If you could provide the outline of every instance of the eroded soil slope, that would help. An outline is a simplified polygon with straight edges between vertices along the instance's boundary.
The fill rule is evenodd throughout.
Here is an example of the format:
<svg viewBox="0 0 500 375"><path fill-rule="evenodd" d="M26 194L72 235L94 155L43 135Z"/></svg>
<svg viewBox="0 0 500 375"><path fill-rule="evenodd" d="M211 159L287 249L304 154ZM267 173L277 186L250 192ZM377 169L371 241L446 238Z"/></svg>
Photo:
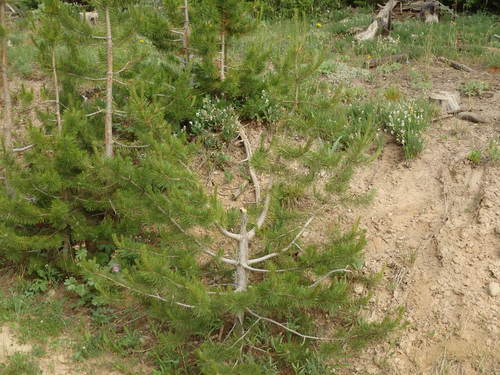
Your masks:
<svg viewBox="0 0 500 375"><path fill-rule="evenodd" d="M399 306L404 306L409 327L399 337L365 353L349 373L366 374L500 374L500 296L490 289L500 282L500 170L498 162L473 163L466 159L471 150L485 148L490 140L500 137L500 96L498 75L469 74L442 67L432 70L427 66L422 68L429 72L435 89L455 90L461 82L475 78L490 82L492 88L488 96L464 100L464 107L482 114L489 121L485 124L474 124L451 118L433 124L426 134L426 148L417 159L408 164L402 161L402 151L395 145L387 145L380 158L360 172L354 180L354 189L358 191L377 190L374 202L368 207L345 213L343 220L347 223L352 221L356 215L364 218L363 223L367 230L366 271L383 271L383 280L374 297L368 316L374 318ZM402 71L397 85L413 95ZM383 87L391 83L382 80L378 84Z"/></svg>

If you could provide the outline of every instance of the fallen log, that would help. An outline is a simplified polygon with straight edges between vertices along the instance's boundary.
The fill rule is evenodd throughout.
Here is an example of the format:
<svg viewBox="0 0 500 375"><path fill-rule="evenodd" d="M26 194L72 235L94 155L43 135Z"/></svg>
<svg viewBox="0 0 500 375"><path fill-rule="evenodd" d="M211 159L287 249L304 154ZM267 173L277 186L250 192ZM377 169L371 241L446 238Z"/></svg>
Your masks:
<svg viewBox="0 0 500 375"><path fill-rule="evenodd" d="M373 39L378 35L384 32L388 32L391 27L391 12L399 1L393 0L389 0L384 6L378 13L373 22L369 25L367 29L355 35L355 39L359 41L369 40Z"/></svg>
<svg viewBox="0 0 500 375"><path fill-rule="evenodd" d="M449 65L450 66L458 70L460 70L468 72L475 72L475 70L471 68L466 65L460 63L453 60L448 59L444 57L438 57L438 60Z"/></svg>
<svg viewBox="0 0 500 375"><path fill-rule="evenodd" d="M406 63L409 59L409 55L407 53L404 53L400 54L392 55L380 58L376 58L369 61L368 66L370 68L374 68L378 66L383 65L387 63L402 62Z"/></svg>
<svg viewBox="0 0 500 375"><path fill-rule="evenodd" d="M486 123L487 121L481 116L473 112L461 112L457 114L456 117L462 120L471 122L476 123Z"/></svg>

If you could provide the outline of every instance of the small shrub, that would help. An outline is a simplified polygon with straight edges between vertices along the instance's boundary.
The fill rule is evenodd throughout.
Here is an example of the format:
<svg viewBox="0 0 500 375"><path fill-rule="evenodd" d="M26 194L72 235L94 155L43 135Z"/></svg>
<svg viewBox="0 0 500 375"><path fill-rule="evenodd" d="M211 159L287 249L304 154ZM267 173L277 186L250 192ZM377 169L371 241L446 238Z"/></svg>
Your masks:
<svg viewBox="0 0 500 375"><path fill-rule="evenodd" d="M467 155L467 159L472 163L474 164L478 164L481 163L482 159L482 151L479 149L474 149Z"/></svg>
<svg viewBox="0 0 500 375"><path fill-rule="evenodd" d="M472 80L462 84L459 89L460 93L465 96L471 97L472 96L479 96L483 94L490 87L488 83L476 80Z"/></svg>
<svg viewBox="0 0 500 375"><path fill-rule="evenodd" d="M412 101L400 103L390 103L387 107L382 109L382 117L385 119L383 124L385 131L394 136L398 144L402 145L406 159L412 159L422 151L423 145L422 131L429 126L429 122L432 112L431 108L426 104L420 101L412 100Z"/></svg>
<svg viewBox="0 0 500 375"><path fill-rule="evenodd" d="M394 63L382 65L377 68L377 71L383 74L388 74L395 71L400 70L403 66L401 63L395 62Z"/></svg>
<svg viewBox="0 0 500 375"><path fill-rule="evenodd" d="M238 118L233 107L224 105L219 99L212 99L206 96L203 100L201 108L196 112L194 120L189 122L189 127L188 131L195 136L201 136L206 148L220 148L221 142L228 142L236 136L238 124Z"/></svg>

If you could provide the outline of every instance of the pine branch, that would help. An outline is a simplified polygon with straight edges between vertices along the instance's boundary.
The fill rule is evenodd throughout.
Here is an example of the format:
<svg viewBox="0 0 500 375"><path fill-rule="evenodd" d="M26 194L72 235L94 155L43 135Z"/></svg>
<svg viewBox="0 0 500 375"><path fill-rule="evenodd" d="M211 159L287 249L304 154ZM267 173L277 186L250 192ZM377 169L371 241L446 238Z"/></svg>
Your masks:
<svg viewBox="0 0 500 375"><path fill-rule="evenodd" d="M113 143L114 143L122 147L129 148L146 148L151 146L149 145L129 145L121 143L114 139L113 138Z"/></svg>
<svg viewBox="0 0 500 375"><path fill-rule="evenodd" d="M253 311L247 308L246 311L251 315L261 320L263 320L269 322L278 326L284 329L289 332L294 334L305 339L309 339L323 341L337 341L335 340L341 341L340 339L336 339L323 337L312 336L303 334L297 331L292 329L281 323L269 318L264 317L259 315Z"/></svg>
<svg viewBox="0 0 500 375"><path fill-rule="evenodd" d="M169 217L169 219L182 233L188 237L193 238L194 242L200 247L202 251L208 255L213 256L211 257L219 258L225 263L233 265L237 265L239 263L238 262L232 259L223 257L219 257L216 253L211 250L207 248L202 244L193 236L186 232L173 218ZM162 212L165 214L168 214L163 210ZM161 211L161 207L157 207L160 209Z"/></svg>
<svg viewBox="0 0 500 375"><path fill-rule="evenodd" d="M142 295L159 300L163 302L172 303L179 306L192 309L193 308L195 308L195 306L171 300L168 300L161 296L157 294L150 294L131 287L112 278L106 275L98 273L94 274L98 276L108 280L117 285L121 286L121 287Z"/></svg>
<svg viewBox="0 0 500 375"><path fill-rule="evenodd" d="M312 217L308 219L302 228L292 241L290 243L288 246L278 252L273 252L275 253L268 254L259 258L256 258L249 261L248 264L254 264L262 262L280 255L285 252L289 250L295 243L303 234L309 225L310 225L314 218L314 216L312 216Z"/></svg>

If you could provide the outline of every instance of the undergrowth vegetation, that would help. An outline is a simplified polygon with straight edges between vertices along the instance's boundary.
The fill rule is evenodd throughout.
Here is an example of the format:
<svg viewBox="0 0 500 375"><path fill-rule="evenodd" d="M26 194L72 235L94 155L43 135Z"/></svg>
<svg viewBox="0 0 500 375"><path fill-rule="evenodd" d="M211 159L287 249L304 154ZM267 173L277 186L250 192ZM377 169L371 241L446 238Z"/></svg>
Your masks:
<svg viewBox="0 0 500 375"><path fill-rule="evenodd" d="M456 56L459 40L485 46L496 19L482 14L430 27L423 36L420 22L395 23L394 43L379 40L356 44L346 33L350 27L364 25L371 19L367 12L338 11L324 14L319 21L296 12L297 2L197 1L190 8L189 29L180 3L137 1L95 3L101 19L96 26L85 23L78 14L86 8L56 0L44 0L39 7L7 23L6 32L13 42L8 50L10 78L44 81L41 89L13 84L14 112L14 122L27 125L13 131L13 144L3 142L0 200L0 253L3 266L18 270L27 277L0 301L1 322L16 322L21 338L42 344L68 330L77 338L73 344L74 360L84 360L109 352L125 357L143 353L154 374L332 374L355 352L401 327L401 310L395 310L375 321L363 318L378 276L362 273L365 235L357 221L348 227L320 221L330 207L367 203L372 194L354 195L349 188L354 171L379 156L385 141L392 140L401 145L405 159L416 158L424 146L424 132L435 112L424 100L407 98L395 89L372 95L352 83L405 68L398 63L373 71L365 67L372 58L408 51L412 59L433 55ZM39 370L23 357L12 357L4 371L23 367L28 375ZM280 20L265 16L274 6L284 10ZM484 53L482 63L496 66L496 55ZM331 6L327 1L305 5L321 9ZM71 317L67 310L79 311L84 318ZM260 13L260 22L252 21L251 11ZM363 287L363 294L354 293L354 285ZM212 181L218 171L224 181ZM57 289L57 299L46 294ZM234 191L230 199L223 189Z"/></svg>

